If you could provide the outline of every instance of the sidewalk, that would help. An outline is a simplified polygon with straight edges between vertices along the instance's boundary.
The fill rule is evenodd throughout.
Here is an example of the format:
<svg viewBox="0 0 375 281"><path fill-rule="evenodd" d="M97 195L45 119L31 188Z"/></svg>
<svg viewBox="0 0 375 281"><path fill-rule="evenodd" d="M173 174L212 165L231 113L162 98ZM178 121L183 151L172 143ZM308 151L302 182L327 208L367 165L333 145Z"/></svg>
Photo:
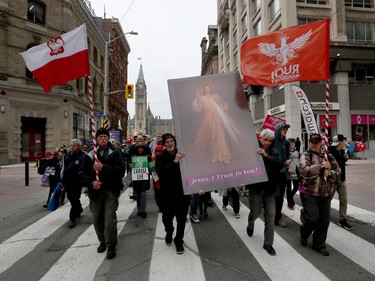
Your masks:
<svg viewBox="0 0 375 281"><path fill-rule="evenodd" d="M46 202L49 189L40 185L41 176L37 172L37 167L35 162L33 162L29 164L29 185L26 187L25 176L25 163L10 165L5 165L0 167L0 214L18 212L16 211L27 206L38 205L42 210L42 205Z"/></svg>

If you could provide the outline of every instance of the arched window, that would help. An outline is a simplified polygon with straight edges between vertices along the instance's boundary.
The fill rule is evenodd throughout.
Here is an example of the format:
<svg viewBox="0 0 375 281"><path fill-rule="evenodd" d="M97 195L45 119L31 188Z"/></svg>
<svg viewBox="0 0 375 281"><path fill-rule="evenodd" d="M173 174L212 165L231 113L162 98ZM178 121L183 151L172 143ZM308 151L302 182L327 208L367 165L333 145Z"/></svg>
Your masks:
<svg viewBox="0 0 375 281"><path fill-rule="evenodd" d="M97 65L98 52L96 47L94 47L93 58L95 64Z"/></svg>
<svg viewBox="0 0 375 281"><path fill-rule="evenodd" d="M100 104L102 104L103 106L104 102L104 88L103 84L100 84Z"/></svg>
<svg viewBox="0 0 375 281"><path fill-rule="evenodd" d="M97 82L96 77L94 77L93 82L92 88L93 98L95 102L99 102L99 98L97 92Z"/></svg>
<svg viewBox="0 0 375 281"><path fill-rule="evenodd" d="M28 3L28 9L27 14L28 20L32 21L39 24L45 24L45 15L46 5L43 3L39 1L35 1L29 0Z"/></svg>

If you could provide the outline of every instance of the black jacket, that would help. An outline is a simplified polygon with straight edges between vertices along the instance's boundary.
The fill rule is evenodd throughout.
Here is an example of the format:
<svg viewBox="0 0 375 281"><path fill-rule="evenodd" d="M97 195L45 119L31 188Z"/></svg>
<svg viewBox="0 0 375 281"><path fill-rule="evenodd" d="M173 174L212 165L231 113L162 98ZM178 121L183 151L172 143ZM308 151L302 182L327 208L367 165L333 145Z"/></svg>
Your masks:
<svg viewBox="0 0 375 281"><path fill-rule="evenodd" d="M329 146L329 148L328 149L330 154L332 154L335 158L341 170L340 178L342 182L346 180L346 173L345 168L347 160L344 156L345 152L343 149L337 150L335 146Z"/></svg>
<svg viewBox="0 0 375 281"><path fill-rule="evenodd" d="M125 170L125 162L121 151L113 146L110 142L105 150L102 157L98 151L98 160L104 165L102 169L99 173L99 179L102 183L101 188L98 190L93 189L92 183L96 178L96 173L93 168L94 160L94 151L90 150L85 156L84 160L79 173L82 186L88 187L89 192L89 196L91 200L95 200L98 194L106 190L110 190L117 196L119 196L123 187L122 180L124 176Z"/></svg>
<svg viewBox="0 0 375 281"><path fill-rule="evenodd" d="M61 183L63 184L64 188L68 190L71 189L80 188L82 187L81 183L78 179L80 166L82 165L85 155L85 153L81 151L76 152L78 153L67 152L63 157L64 161L64 166L63 175L61 179Z"/></svg>
<svg viewBox="0 0 375 281"><path fill-rule="evenodd" d="M180 199L184 197L184 193L183 188L179 163L175 163L174 161L177 150L175 154L171 154L165 150L161 151L156 157L155 164L156 172L159 177L160 187L160 191L161 197L173 200L174 199Z"/></svg>
<svg viewBox="0 0 375 281"><path fill-rule="evenodd" d="M276 189L277 177L280 170L283 166L283 164L280 159L276 149L271 146L266 150L266 152L268 156L266 157L262 156L267 174L268 178L268 182L261 182L249 185L249 188L256 190L256 191L265 190L270 193L274 193ZM262 146L260 142L259 143L259 147L262 148Z"/></svg>

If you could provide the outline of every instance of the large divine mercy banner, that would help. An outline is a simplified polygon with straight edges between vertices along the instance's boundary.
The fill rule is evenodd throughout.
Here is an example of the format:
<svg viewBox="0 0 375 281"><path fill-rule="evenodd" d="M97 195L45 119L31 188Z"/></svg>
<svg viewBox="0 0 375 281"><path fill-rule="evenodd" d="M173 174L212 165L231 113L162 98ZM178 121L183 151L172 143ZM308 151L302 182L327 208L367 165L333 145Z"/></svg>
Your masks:
<svg viewBox="0 0 375 281"><path fill-rule="evenodd" d="M181 171L185 195L202 191L209 191L235 187L242 183L250 184L267 180L263 160L255 151L259 146L248 105L243 89L239 73L239 71L220 74L186 78L168 80L169 92L178 150L187 154L180 162Z"/></svg>

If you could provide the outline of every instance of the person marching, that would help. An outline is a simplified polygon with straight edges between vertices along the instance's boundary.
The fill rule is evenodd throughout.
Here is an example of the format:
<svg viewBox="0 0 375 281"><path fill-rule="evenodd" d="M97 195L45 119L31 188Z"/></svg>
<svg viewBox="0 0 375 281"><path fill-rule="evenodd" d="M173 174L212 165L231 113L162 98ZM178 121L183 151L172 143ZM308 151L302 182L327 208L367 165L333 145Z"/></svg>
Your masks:
<svg viewBox="0 0 375 281"><path fill-rule="evenodd" d="M189 196L184 195L179 162L186 154L177 150L175 137L171 133L162 134L162 142L165 148L164 150L157 155L155 164L160 183L160 200L162 215L162 219L166 232L165 241L167 245L172 244L174 227L173 222L174 217L176 217L177 223L177 229L174 241L177 254L184 254L183 240L186 222L186 218L188 211L188 206L187 202Z"/></svg>

